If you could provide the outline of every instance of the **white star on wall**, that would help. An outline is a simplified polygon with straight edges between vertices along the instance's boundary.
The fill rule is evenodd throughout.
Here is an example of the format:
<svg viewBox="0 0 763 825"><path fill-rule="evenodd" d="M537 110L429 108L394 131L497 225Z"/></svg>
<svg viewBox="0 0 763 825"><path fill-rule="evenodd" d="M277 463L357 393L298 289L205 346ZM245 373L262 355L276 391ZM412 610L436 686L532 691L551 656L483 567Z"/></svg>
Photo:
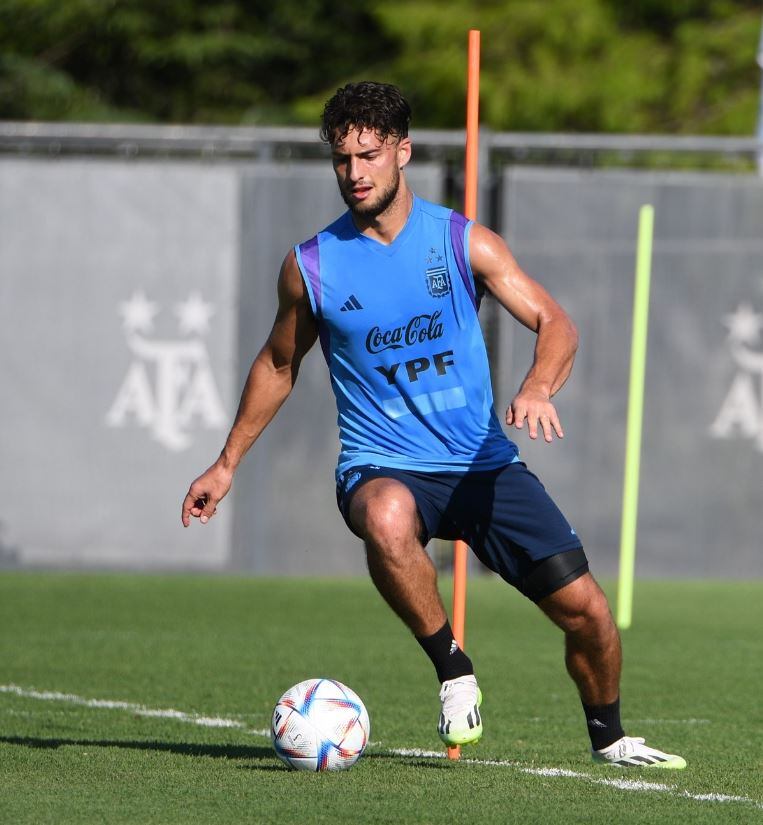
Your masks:
<svg viewBox="0 0 763 825"><path fill-rule="evenodd" d="M185 301L175 305L174 311L179 319L180 331L184 334L190 334L194 333L202 335L209 331L211 317L215 312L214 306L204 300L198 291L193 291Z"/></svg>
<svg viewBox="0 0 763 825"><path fill-rule="evenodd" d="M750 303L746 302L739 305L734 313L724 316L724 323L729 330L729 338L733 341L742 343L753 344L757 342L763 322L763 315L756 313Z"/></svg>
<svg viewBox="0 0 763 825"><path fill-rule="evenodd" d="M153 326L153 319L159 310L156 304L148 299L143 291L136 291L129 300L121 303L120 308L124 328L129 332L151 333Z"/></svg>

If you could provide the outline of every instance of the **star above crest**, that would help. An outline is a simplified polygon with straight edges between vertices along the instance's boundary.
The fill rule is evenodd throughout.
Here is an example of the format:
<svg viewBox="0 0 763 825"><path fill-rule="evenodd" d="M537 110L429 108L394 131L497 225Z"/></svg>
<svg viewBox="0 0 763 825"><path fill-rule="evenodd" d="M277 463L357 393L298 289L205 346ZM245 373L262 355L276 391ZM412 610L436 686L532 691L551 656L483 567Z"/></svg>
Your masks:
<svg viewBox="0 0 763 825"><path fill-rule="evenodd" d="M154 316L158 313L159 309L157 305L146 297L143 290L134 292L130 300L120 303L120 314L123 320L123 326L127 332L140 332L146 334L152 332Z"/></svg>
<svg viewBox="0 0 763 825"><path fill-rule="evenodd" d="M211 317L215 312L214 306L210 303L206 302L198 291L194 291L182 302L175 305L174 312L179 320L181 334L194 334L205 335L209 330Z"/></svg>
<svg viewBox="0 0 763 825"><path fill-rule="evenodd" d="M754 344L758 341L763 323L763 315L755 312L750 303L746 302L740 304L734 312L724 317L724 324L729 330L729 338L733 341L745 344Z"/></svg>

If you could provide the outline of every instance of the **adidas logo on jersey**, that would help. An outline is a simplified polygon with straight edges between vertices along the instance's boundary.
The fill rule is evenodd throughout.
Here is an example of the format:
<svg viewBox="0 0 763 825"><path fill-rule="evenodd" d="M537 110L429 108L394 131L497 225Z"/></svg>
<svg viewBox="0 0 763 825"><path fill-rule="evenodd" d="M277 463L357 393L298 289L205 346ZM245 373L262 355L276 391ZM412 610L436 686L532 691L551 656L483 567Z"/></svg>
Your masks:
<svg viewBox="0 0 763 825"><path fill-rule="evenodd" d="M351 294L345 303L341 306L340 311L348 311L364 309L358 300L354 294Z"/></svg>

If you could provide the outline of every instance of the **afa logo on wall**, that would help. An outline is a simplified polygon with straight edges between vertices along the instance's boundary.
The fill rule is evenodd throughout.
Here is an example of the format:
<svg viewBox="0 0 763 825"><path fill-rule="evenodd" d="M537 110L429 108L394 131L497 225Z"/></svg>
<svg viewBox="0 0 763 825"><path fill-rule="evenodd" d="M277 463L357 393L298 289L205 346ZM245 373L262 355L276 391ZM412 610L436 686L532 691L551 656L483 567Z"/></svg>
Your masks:
<svg viewBox="0 0 763 825"><path fill-rule="evenodd" d="M722 439L742 438L751 440L758 451L763 452L763 343L760 338L763 327L763 314L756 312L749 302L740 303L735 311L723 319L729 331L728 344L735 368L734 376L710 430L711 436Z"/></svg>
<svg viewBox="0 0 763 825"><path fill-rule="evenodd" d="M193 431L199 428L220 429L225 425L227 418L215 380L204 338L210 329L214 308L196 291L172 307L176 322L177 338L161 338L154 335L155 318L161 311L158 304L150 300L141 290L119 306L126 340L132 357L131 362L105 418L109 427L122 428L134 425L145 428L156 441L171 451L182 451L191 445Z"/></svg>

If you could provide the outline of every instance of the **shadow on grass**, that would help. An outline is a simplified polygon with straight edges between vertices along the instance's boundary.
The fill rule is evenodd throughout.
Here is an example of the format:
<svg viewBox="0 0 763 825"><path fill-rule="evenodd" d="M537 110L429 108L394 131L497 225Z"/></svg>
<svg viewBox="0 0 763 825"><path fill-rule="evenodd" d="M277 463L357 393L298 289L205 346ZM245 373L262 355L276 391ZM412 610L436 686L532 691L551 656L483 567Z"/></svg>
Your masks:
<svg viewBox="0 0 763 825"><path fill-rule="evenodd" d="M0 744L7 744L42 750L53 750L66 746L79 747L116 748L133 750L166 752L195 757L207 757L232 760L259 761L267 760L267 764L250 764L237 766L247 770L262 771L283 771L288 769L280 763L272 764L277 759L271 747L201 744L147 740L105 740L62 738L48 738L13 736L0 736ZM445 759L435 759L412 756L408 757L390 753L367 753L363 755L364 760L392 761L410 767L433 769L450 769L454 764Z"/></svg>
<svg viewBox="0 0 763 825"><path fill-rule="evenodd" d="M271 747L201 744L156 741L150 740L98 740L55 738L42 738L11 736L0 736L0 743L22 746L37 749L56 749L64 746L114 748L168 752L189 756L200 756L236 760L256 760L276 758Z"/></svg>
<svg viewBox="0 0 763 825"><path fill-rule="evenodd" d="M366 752L362 758L372 760L378 760L393 761L398 764L410 767L423 768L441 770L449 770L457 763L444 758L440 758L413 756L404 756L399 754L389 753L370 753Z"/></svg>

